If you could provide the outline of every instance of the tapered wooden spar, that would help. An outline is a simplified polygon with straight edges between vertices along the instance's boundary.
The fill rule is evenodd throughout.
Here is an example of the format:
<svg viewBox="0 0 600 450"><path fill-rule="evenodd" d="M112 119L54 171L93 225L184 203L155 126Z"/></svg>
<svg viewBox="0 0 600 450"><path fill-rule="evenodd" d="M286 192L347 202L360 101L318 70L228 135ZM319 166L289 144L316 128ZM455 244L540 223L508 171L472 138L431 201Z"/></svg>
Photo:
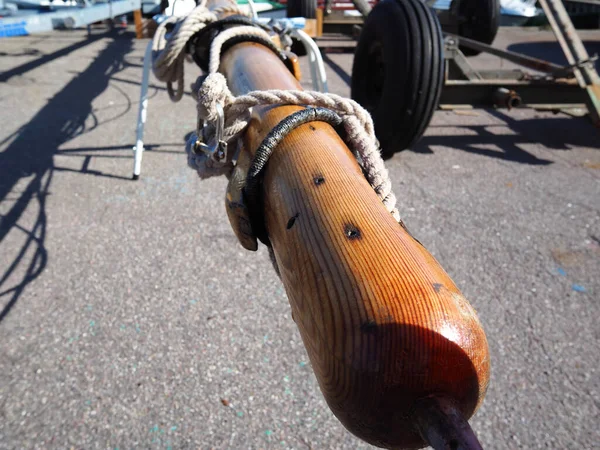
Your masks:
<svg viewBox="0 0 600 450"><path fill-rule="evenodd" d="M465 418L470 418L483 399L489 379L489 358L486 338L475 312L434 258L393 219L364 178L354 157L331 127L323 123L311 123L300 127L283 140L269 160L263 183L264 219L293 313L322 391L332 411L351 432L374 445L399 448L417 448L425 445L424 438L438 435L428 430L427 421L419 414L429 408L418 407L428 398L440 398ZM258 89L300 89L299 85L275 55L258 44L244 43L233 46L223 56L220 68L235 95ZM300 108L288 107L258 108L244 138L245 149L252 153L271 129L284 118ZM214 1L213 7L225 4Z"/></svg>

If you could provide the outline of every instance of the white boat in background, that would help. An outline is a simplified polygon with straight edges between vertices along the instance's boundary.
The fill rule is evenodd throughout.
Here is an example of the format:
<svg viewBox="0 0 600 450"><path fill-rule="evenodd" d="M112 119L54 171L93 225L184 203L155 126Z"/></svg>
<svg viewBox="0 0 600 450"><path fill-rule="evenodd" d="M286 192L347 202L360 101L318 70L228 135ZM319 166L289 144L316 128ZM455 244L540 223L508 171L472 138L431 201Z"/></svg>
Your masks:
<svg viewBox="0 0 600 450"><path fill-rule="evenodd" d="M169 0L169 5L163 14L170 16L177 16L179 17L187 15L196 5L195 0ZM279 9L283 9L283 6L274 1L264 0L253 0L253 7L258 14ZM142 0L142 13L145 15L160 14L161 0ZM241 0L237 2L238 7L243 11L251 13L249 2L246 0Z"/></svg>
<svg viewBox="0 0 600 450"><path fill-rule="evenodd" d="M17 9L26 10L56 10L65 8L82 7L86 4L80 0L6 0L3 2L7 5L14 5Z"/></svg>
<svg viewBox="0 0 600 450"><path fill-rule="evenodd" d="M536 7L536 0L500 0L501 10L501 25L506 26L518 26L523 25L533 18L537 17L543 14L542 10ZM427 3L432 4L433 9L444 11L450 10L452 0L438 0L436 1Z"/></svg>
<svg viewBox="0 0 600 450"><path fill-rule="evenodd" d="M519 26L523 25L532 19L543 14L542 10L536 6L536 0L501 0L501 25L506 26Z"/></svg>

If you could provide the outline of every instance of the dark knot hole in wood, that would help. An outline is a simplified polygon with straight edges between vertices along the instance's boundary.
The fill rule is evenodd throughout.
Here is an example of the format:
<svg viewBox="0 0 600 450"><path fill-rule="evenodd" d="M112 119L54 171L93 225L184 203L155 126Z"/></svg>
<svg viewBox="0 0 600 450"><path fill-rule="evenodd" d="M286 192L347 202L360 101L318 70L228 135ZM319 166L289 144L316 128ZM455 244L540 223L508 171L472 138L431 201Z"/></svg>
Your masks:
<svg viewBox="0 0 600 450"><path fill-rule="evenodd" d="M298 213L295 214L295 215L290 218L286 226L286 229L289 230L293 227L296 221L300 214Z"/></svg>
<svg viewBox="0 0 600 450"><path fill-rule="evenodd" d="M346 237L352 240L359 239L362 237L359 228L354 225L350 223L349 223L345 225L344 230Z"/></svg>

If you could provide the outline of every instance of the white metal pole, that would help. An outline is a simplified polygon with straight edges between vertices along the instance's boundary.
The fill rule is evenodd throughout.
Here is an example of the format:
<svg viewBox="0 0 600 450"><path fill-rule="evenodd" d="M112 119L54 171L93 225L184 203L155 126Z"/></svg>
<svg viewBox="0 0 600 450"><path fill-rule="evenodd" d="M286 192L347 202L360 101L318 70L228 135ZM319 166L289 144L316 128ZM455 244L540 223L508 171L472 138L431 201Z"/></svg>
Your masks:
<svg viewBox="0 0 600 450"><path fill-rule="evenodd" d="M144 55L142 80L138 116L136 134L136 144L134 148L134 160L133 179L137 180L141 172L142 155L144 150L143 136L144 134L144 127L146 120L148 104L148 92L149 76L152 58L152 40L148 44Z"/></svg>

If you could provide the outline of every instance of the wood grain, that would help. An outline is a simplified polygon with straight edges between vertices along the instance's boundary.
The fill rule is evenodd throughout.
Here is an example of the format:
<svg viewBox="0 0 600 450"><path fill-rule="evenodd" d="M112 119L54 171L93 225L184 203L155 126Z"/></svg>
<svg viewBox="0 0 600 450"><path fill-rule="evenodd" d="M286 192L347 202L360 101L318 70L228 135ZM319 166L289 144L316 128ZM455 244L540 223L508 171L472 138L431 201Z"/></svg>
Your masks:
<svg viewBox="0 0 600 450"><path fill-rule="evenodd" d="M264 178L264 219L295 320L299 329L321 389L330 408L348 430L368 442L390 448L418 448L425 445L415 426L413 410L416 400L435 394L451 399L468 419L482 402L489 380L489 356L486 338L475 312L436 260L392 218L366 181L354 157L331 127L323 123L311 123L300 127L283 140L269 161ZM258 89L300 89L299 85L275 55L257 44L245 43L232 47L222 58L221 68L235 95ZM243 146L253 152L268 132L282 119L300 108L287 106L255 109Z"/></svg>

